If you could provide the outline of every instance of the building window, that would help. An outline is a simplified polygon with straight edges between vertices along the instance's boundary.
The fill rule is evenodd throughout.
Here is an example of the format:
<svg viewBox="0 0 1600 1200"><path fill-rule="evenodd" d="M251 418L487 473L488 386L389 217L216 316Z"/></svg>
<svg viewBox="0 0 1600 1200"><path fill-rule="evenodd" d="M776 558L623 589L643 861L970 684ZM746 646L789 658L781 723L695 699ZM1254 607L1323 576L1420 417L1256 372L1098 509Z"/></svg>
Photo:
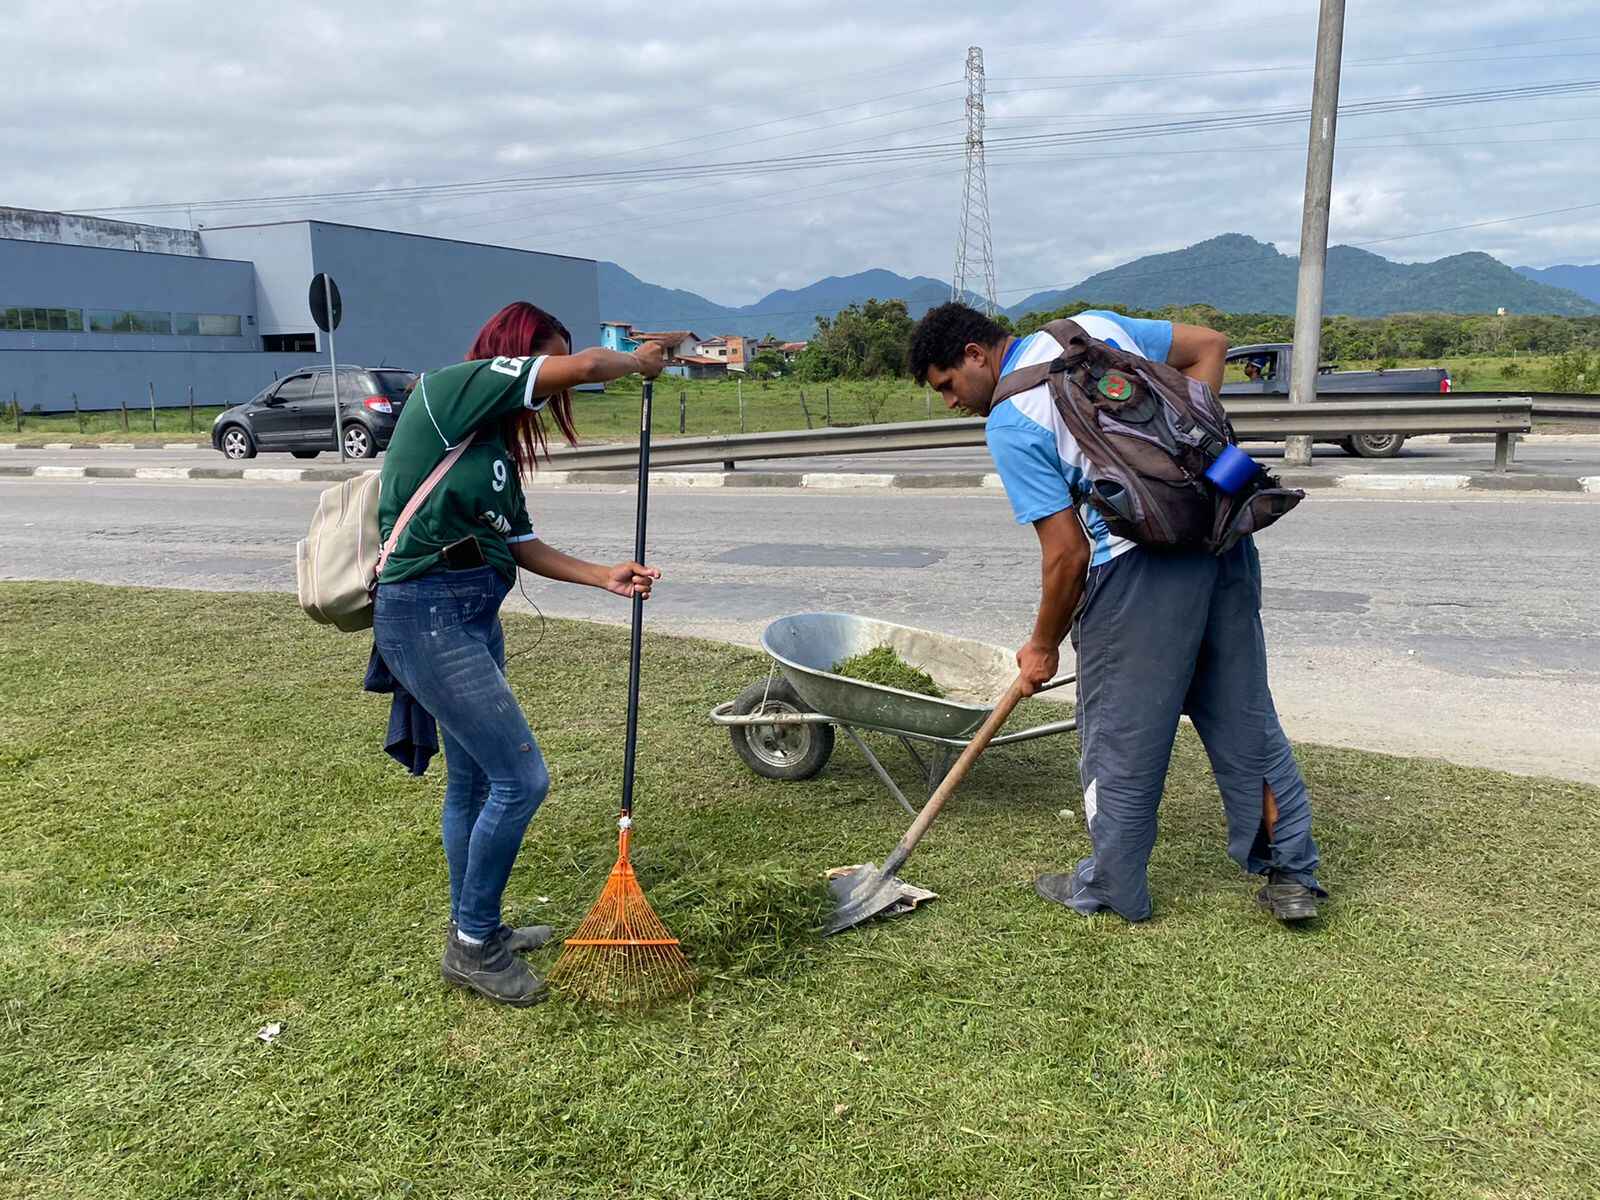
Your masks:
<svg viewBox="0 0 1600 1200"><path fill-rule="evenodd" d="M90 310L87 314L89 331L100 333L136 333L169 335L173 333L172 313L138 310Z"/></svg>
<svg viewBox="0 0 1600 1200"><path fill-rule="evenodd" d="M180 336L220 336L237 337L241 335L241 318L236 315L178 313L173 316L174 332Z"/></svg>
<svg viewBox="0 0 1600 1200"><path fill-rule="evenodd" d="M48 331L79 332L83 330L83 311L78 309L7 306L0 309L0 331Z"/></svg>
<svg viewBox="0 0 1600 1200"><path fill-rule="evenodd" d="M315 353L315 334L311 333L262 335L262 351L272 353Z"/></svg>

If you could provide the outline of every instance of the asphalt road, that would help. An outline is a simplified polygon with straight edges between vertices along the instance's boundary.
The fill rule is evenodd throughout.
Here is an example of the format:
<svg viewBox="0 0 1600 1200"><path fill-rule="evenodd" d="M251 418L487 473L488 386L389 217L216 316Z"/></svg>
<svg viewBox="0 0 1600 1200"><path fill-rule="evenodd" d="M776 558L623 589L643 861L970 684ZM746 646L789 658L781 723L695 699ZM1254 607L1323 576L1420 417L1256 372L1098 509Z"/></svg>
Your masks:
<svg viewBox="0 0 1600 1200"><path fill-rule="evenodd" d="M1278 706L1293 737L1600 782L1600 588L1600 512L1593 501L1549 496L1390 500L1317 495L1259 539L1265 570L1265 612ZM770 618L793 611L843 609L1011 646L1027 636L1037 600L1037 554L1031 530L1015 526L1000 495L664 489L652 495L651 558L667 572L648 613L652 629L754 644ZM293 543L303 535L320 486L313 484L0 479L0 579L44 578L203 589L293 590ZM624 557L632 544L630 487L532 488L529 499L538 533L565 550L606 561ZM524 576L528 593L547 614L625 622L627 606L613 597Z"/></svg>

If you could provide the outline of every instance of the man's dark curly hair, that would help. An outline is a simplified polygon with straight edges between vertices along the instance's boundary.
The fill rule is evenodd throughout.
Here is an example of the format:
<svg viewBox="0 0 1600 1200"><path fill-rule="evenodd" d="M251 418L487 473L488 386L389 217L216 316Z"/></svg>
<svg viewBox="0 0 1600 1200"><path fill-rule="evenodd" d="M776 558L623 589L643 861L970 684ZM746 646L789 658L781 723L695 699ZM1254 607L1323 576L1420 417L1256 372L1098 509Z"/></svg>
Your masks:
<svg viewBox="0 0 1600 1200"><path fill-rule="evenodd" d="M909 353L910 371L918 384L926 383L929 368L953 368L961 361L966 345L973 343L985 346L994 345L1007 335L1005 329L981 312L963 303L951 302L930 309L917 324L912 336Z"/></svg>

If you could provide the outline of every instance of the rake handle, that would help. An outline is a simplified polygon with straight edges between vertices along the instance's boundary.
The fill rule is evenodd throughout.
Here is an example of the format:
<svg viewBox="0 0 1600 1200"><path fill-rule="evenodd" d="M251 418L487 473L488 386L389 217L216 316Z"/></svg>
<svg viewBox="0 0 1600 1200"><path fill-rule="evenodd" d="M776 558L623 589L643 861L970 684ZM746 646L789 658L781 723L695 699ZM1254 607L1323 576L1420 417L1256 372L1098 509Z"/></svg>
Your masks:
<svg viewBox="0 0 1600 1200"><path fill-rule="evenodd" d="M635 592L632 598L629 675L625 751L621 813L625 817L632 817L639 708L640 680L642 655L643 597ZM646 379L643 384L637 489L634 561L645 565L651 421L653 402L653 381Z"/></svg>
<svg viewBox="0 0 1600 1200"><path fill-rule="evenodd" d="M881 871L883 878L894 875L909 857L950 796L959 786L975 761L1002 727L1024 695L1024 682L1020 674L1004 694L973 738L968 744L883 864Z"/></svg>

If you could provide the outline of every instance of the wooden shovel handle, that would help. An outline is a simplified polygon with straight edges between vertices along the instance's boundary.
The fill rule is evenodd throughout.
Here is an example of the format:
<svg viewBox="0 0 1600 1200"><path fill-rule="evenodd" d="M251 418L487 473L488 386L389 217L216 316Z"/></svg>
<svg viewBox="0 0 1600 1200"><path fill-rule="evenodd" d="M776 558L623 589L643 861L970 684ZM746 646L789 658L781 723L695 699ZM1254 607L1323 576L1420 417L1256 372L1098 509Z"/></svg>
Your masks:
<svg viewBox="0 0 1600 1200"><path fill-rule="evenodd" d="M908 858L946 802L963 780L973 763L999 731L1024 695L1024 682L1020 674L999 701L978 731L950 769L883 865L882 875L892 875Z"/></svg>

